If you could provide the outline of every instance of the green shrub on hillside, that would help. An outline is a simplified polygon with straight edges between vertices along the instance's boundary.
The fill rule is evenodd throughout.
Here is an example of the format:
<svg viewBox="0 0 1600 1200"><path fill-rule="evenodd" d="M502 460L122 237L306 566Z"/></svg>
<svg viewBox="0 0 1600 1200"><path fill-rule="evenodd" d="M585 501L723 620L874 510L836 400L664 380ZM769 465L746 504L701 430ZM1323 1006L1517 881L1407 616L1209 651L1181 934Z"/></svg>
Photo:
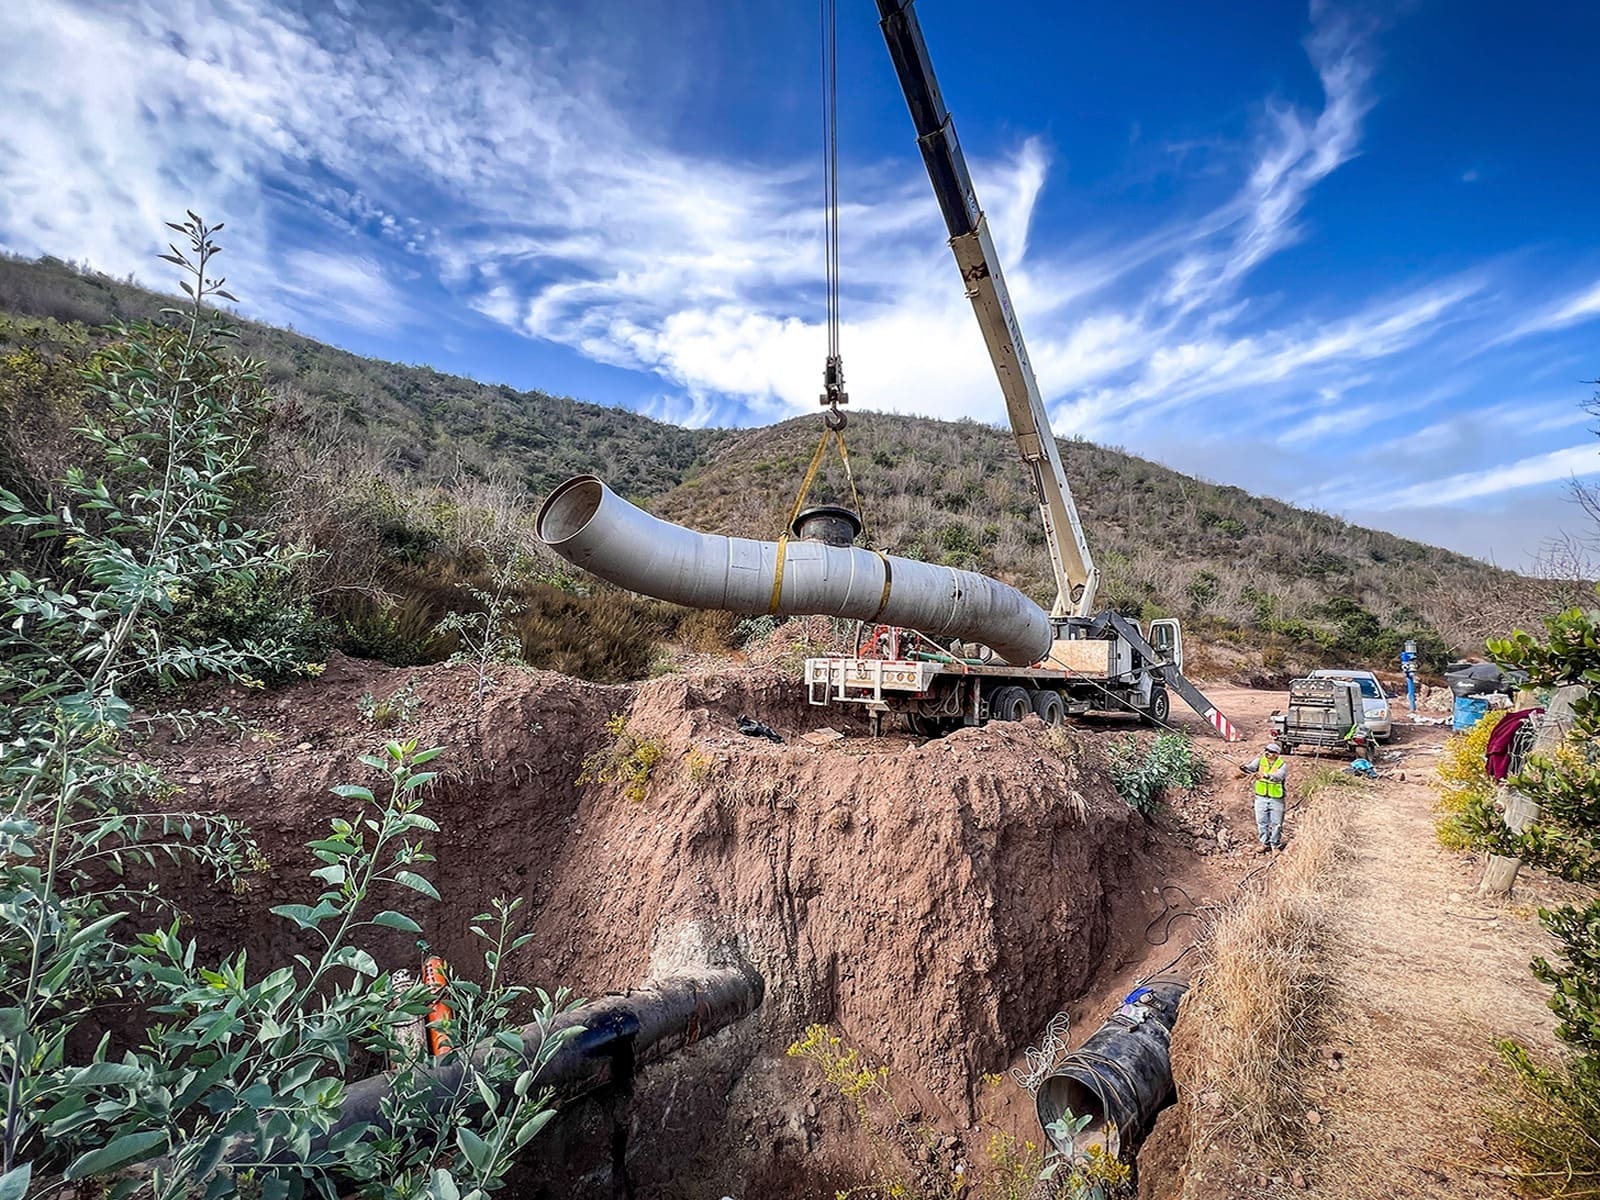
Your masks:
<svg viewBox="0 0 1600 1200"><path fill-rule="evenodd" d="M393 599L383 596L357 595L335 601L333 609L339 630L335 640L340 650L354 657L378 660L393 666L419 666L445 661L455 650L454 640L438 631L443 612L428 599L415 596Z"/></svg>
<svg viewBox="0 0 1600 1200"><path fill-rule="evenodd" d="M528 608L514 622L525 662L538 667L601 682L624 682L646 678L659 653L661 640L671 633L677 612L670 607L611 587L598 588L589 596L576 596L538 585L530 592Z"/></svg>
<svg viewBox="0 0 1600 1200"><path fill-rule="evenodd" d="M211 968L200 962L151 872L159 859L198 869L237 890L262 863L246 831L227 818L176 808L169 785L132 751L140 725L222 719L223 713L149 711L136 720L129 696L211 675L248 683L303 666L298 610L275 614L268 606L294 558L237 516L262 398L256 364L231 355L207 301L228 297L207 270L215 232L192 214L170 259L185 269L191 304L172 324L123 327L86 370L93 401L81 434L107 468L99 479L72 468L55 485L62 504L41 508L0 489L0 524L45 546L50 574L10 560L0 579L0 906L0 1197L62 1192L179 1198L355 1193L384 1200L497 1189L514 1154L548 1118L548 1097L534 1082L562 1038L531 1062L494 1038L510 1036L522 990L499 982L500 957L519 945L510 904L473 922L488 944L486 982L452 984L449 1035L475 1050L464 1089L441 1105L421 1104L417 1076L434 1058L405 1044L399 1029L429 1011L422 987L398 988L359 943L371 929L422 931L399 911L372 911L375 888L438 894L416 869L430 860L420 839L438 828L420 813L431 752L393 742L365 762L385 778L381 798L359 784L333 789L364 809L312 845L321 892L313 905L280 905L275 914L320 937L321 949L276 969L254 969L240 952ZM362 1125L328 1138L357 1053L395 1060L399 1070L388 1135ZM141 1037L112 1058L109 1037L95 1041L110 1008ZM232 637L224 627L246 611L259 618ZM544 1002L540 1019L553 1019L565 1000ZM490 1088L502 1093L487 1112L478 1099ZM218 611L184 606L204 595Z"/></svg>
<svg viewBox="0 0 1600 1200"><path fill-rule="evenodd" d="M276 662L262 667L258 677L265 682L275 682L295 674L305 674L324 662L336 636L332 622L316 613L309 599L296 595L290 579L282 572L239 571L198 581L193 590L175 595L172 612L159 624L168 640L190 645L230 644L241 645L260 639L282 646L290 663Z"/></svg>

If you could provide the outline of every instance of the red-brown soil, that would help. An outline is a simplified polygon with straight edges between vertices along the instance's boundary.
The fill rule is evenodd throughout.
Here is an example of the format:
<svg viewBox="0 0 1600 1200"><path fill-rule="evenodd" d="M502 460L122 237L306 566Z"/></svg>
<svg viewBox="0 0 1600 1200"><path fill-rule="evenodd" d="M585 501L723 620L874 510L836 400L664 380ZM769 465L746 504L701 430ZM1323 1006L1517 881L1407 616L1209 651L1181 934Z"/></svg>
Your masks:
<svg viewBox="0 0 1600 1200"><path fill-rule="evenodd" d="M223 694L249 730L151 745L150 754L184 790L174 803L233 814L250 824L272 865L241 898L189 878L172 889L203 944L213 952L244 948L261 970L299 948L289 926L266 911L316 894L304 845L351 808L328 789L366 778L357 758L391 735L445 748L426 811L443 827L431 842L441 902L406 896L430 943L466 970L477 953L465 926L495 895L522 896L534 939L510 966L517 979L591 996L638 982L687 955L749 961L765 975L768 999L756 1017L643 1076L628 1104L590 1105L542 1140L521 1195L608 1194L611 1134L621 1127L638 1196L825 1196L864 1172L851 1112L783 1049L811 1022L833 1023L870 1061L887 1065L899 1107L934 1132L955 1137L944 1153L980 1172L986 1124L1037 1138L1026 1095L983 1079L1013 1063L1059 1008L1072 1008L1080 1041L1136 978L1185 946L1195 922L1176 921L1167 944L1150 946L1146 927L1163 912L1158 886L1178 880L1205 904L1235 875L1249 817L1197 797L1150 825L1117 799L1104 768L1103 732L1076 730L1052 745L1037 720L959 732L931 743L895 736L875 739L840 710L807 707L801 687L770 670L744 668L706 677L672 676L633 687L600 687L545 673L505 671L478 703L473 671L443 666L401 671L337 658L320 678L268 693ZM665 751L640 802L624 798L620 785L576 784L586 756L613 743L604 722L624 712L631 736L658 739ZM381 731L357 711L364 692L383 700L408 689L419 701L406 722ZM387 968L414 962L413 940L397 934L370 947ZM789 739L781 746L737 733L739 714L765 721ZM819 747L797 736L828 724L847 736Z"/></svg>

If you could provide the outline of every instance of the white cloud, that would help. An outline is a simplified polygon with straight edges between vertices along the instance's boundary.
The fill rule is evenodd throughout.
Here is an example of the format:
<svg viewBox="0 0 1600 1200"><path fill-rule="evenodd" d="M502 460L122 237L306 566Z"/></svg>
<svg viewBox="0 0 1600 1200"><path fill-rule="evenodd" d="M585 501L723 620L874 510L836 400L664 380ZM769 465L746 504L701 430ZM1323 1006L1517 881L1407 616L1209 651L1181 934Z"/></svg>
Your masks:
<svg viewBox="0 0 1600 1200"><path fill-rule="evenodd" d="M812 407L821 373L819 183L812 167L746 165L678 152L628 119L609 90L616 73L571 61L570 47L481 25L458 13L447 28L390 38L372 13L298 15L267 0L189 0L182 5L59 0L0 17L0 36L42 49L0 83L0 107L15 114L12 161L30 165L0 179L0 233L18 249L59 251L64 244L112 272L144 269L151 230L181 207L199 207L249 231L232 276L248 309L279 320L333 319L374 330L405 321L393 261L372 254L373 238L421 260L484 316L612 365L648 370L685 395L691 413L766 418ZM1073 430L1097 430L1130 407L1172 407L1224 391L1337 372L1341 364L1394 353L1439 315L1420 292L1401 315L1379 307L1322 323L1229 333L1251 310L1230 297L1249 272L1293 240L1308 191L1356 152L1361 119L1371 104L1364 45L1348 28L1320 12L1307 47L1326 94L1319 112L1273 106L1249 176L1221 208L1061 260L1029 249L1032 215L1050 172L1049 151L1035 139L973 165L1043 386ZM942 415L1002 416L999 395L920 172L850 164L844 221L846 375L859 404Z"/></svg>
<svg viewBox="0 0 1600 1200"><path fill-rule="evenodd" d="M1494 340L1493 344L1500 344L1535 334L1555 331L1600 317L1600 279L1592 285L1563 298L1537 312Z"/></svg>
<svg viewBox="0 0 1600 1200"><path fill-rule="evenodd" d="M1383 403L1367 403L1356 405L1342 405L1319 412L1287 427L1278 435L1282 442L1293 444L1313 444L1331 435L1363 430L1395 415L1391 407Z"/></svg>
<svg viewBox="0 0 1600 1200"><path fill-rule="evenodd" d="M583 35L532 16L517 30L453 8L399 37L382 5L287 7L272 0L37 0L0 6L0 44L30 47L0 74L0 241L16 250L82 257L111 272L146 271L162 221L190 206L229 223L227 271L248 312L308 327L326 319L367 331L394 331L414 321L409 280L452 291L485 319L605 363L654 374L652 414L695 423L765 420L815 408L822 366L820 181L812 163L738 161L674 147L669 113L639 110L628 71L586 52ZM1370 50L1362 31L1318 3L1305 49L1323 92L1318 105L1264 104L1253 141L1205 164L1246 162L1227 197L1208 209L1129 228L1119 210L1071 242L1040 237L1033 219L1058 174L1047 144L1034 138L974 155L973 170L1058 431L1121 440L1156 429L1273 436L1299 454L1444 401L1436 380L1406 387L1404 367L1435 338L1459 344L1461 359L1495 342L1575 325L1600 315L1600 285L1517 308L1496 267L1440 275L1419 267L1380 294L1340 301L1310 288L1273 296L1247 287L1263 265L1308 234L1317 186L1361 152L1362 125L1375 101ZM857 406L1001 420L1000 394L905 127L905 155L892 163L845 163L845 372ZM1417 486L1466 499L1513 487L1572 451L1528 455L1508 469ZM1455 423L1440 417L1417 437L1447 450L1460 442ZM1565 425L1552 413L1531 431L1558 436ZM1417 476L1408 459L1396 495ZM1337 488L1323 502L1348 507Z"/></svg>
<svg viewBox="0 0 1600 1200"><path fill-rule="evenodd" d="M1563 479L1600 473L1600 448L1591 442L1520 459L1506 466L1462 472L1386 492L1378 492L1349 500L1350 507L1382 511L1390 509L1444 507Z"/></svg>
<svg viewBox="0 0 1600 1200"><path fill-rule="evenodd" d="M407 309L400 291L377 263L368 258L352 255L340 256L305 250L291 250L281 259L284 269L274 293L285 301L292 301L297 311L324 312L344 325L369 331L391 330L405 322Z"/></svg>
<svg viewBox="0 0 1600 1200"><path fill-rule="evenodd" d="M1312 187L1356 154L1362 120L1373 103L1367 87L1371 72L1362 40L1343 22L1327 12L1306 45L1325 92L1325 106L1312 118L1290 106L1274 106L1270 114L1274 134L1264 145L1244 188L1230 205L1205 222L1225 236L1223 246L1199 247L1184 254L1170 271L1164 300L1186 309L1212 301L1236 286L1250 271L1294 240L1298 232L1294 223Z"/></svg>

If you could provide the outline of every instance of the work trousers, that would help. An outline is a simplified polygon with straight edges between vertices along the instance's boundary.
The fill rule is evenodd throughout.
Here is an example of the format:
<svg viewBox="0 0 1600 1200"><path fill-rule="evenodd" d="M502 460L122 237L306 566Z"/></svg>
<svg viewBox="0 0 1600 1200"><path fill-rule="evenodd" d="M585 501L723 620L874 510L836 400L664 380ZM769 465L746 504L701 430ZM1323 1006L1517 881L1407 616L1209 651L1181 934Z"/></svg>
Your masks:
<svg viewBox="0 0 1600 1200"><path fill-rule="evenodd" d="M1266 846L1276 847L1282 845L1282 828L1285 812L1285 799L1262 796L1255 796L1255 812L1260 842Z"/></svg>

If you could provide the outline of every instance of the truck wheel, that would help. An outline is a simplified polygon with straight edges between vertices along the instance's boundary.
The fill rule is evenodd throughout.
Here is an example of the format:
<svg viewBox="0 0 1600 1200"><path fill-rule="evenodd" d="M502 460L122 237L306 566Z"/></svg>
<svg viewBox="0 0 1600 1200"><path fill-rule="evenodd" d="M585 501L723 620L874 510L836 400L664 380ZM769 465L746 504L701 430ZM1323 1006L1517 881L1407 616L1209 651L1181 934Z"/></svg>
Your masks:
<svg viewBox="0 0 1600 1200"><path fill-rule="evenodd" d="M1032 711L1028 693L1023 687L1008 685L997 689L991 696L989 706L989 714L991 720L1019 721Z"/></svg>
<svg viewBox="0 0 1600 1200"><path fill-rule="evenodd" d="M935 716L908 711L905 716L907 726L914 735L931 739L942 737L962 727L963 722L960 717Z"/></svg>
<svg viewBox="0 0 1600 1200"><path fill-rule="evenodd" d="M1170 698L1164 687L1156 687L1152 689L1147 715L1153 723L1167 723L1170 713Z"/></svg>
<svg viewBox="0 0 1600 1200"><path fill-rule="evenodd" d="M1065 707L1059 692L1047 689L1040 689L1033 692L1031 698L1032 709L1048 726L1059 726L1065 721Z"/></svg>

